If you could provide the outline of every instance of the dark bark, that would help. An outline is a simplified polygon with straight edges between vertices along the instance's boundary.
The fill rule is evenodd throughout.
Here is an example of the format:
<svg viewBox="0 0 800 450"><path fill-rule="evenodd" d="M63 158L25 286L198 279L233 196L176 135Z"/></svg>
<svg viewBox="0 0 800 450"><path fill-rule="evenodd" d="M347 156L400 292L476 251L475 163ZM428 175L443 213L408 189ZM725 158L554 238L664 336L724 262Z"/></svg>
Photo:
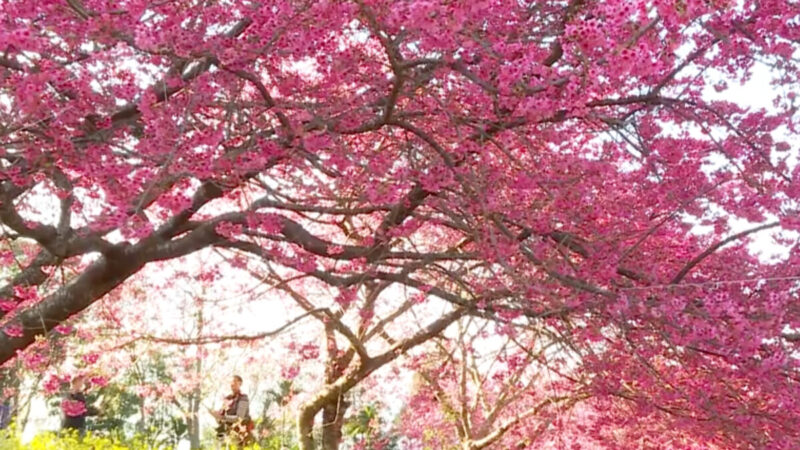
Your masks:
<svg viewBox="0 0 800 450"><path fill-rule="evenodd" d="M37 305L19 313L13 322L22 326L22 336L15 337L0 331L0 362L4 362L14 357L18 351L25 348L32 343L38 335L45 334L64 321L83 310L141 269L148 262L138 255L130 255L124 251L115 257L109 256L101 256L77 277L65 286L43 300Z"/></svg>

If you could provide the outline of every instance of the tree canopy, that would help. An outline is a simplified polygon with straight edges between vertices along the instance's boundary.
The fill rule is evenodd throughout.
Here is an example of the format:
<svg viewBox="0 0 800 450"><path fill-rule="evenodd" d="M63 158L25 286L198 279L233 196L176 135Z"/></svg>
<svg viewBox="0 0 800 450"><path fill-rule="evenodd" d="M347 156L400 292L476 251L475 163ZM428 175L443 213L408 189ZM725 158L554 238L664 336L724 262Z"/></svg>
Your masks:
<svg viewBox="0 0 800 450"><path fill-rule="evenodd" d="M683 439L717 445L789 448L800 438L798 259L800 176L796 100L800 79L800 5L791 0L519 1L485 0L424 1L344 0L215 1L95 0L39 1L5 0L0 6L0 213L4 283L0 290L0 361L10 361L73 316L124 286L144 268L216 248L242 267L255 258L289 297L317 285L334 289L336 310L306 307L351 349L333 352L325 388L302 409L308 422L377 369L467 317L489 320L498 336L535 331L563 347L565 376L581 387L565 403L592 398L593 440L636 419L642 430L662 433L665 444ZM400 314L435 297L451 307L380 351L364 345ZM750 105L735 88L764 72L768 108ZM787 255L769 260L754 254L748 244L757 233L771 233ZM198 282L212 283L226 272L218 267L201 267ZM358 325L345 325L342 316L357 311ZM393 306L395 313L376 314L376 304Z"/></svg>

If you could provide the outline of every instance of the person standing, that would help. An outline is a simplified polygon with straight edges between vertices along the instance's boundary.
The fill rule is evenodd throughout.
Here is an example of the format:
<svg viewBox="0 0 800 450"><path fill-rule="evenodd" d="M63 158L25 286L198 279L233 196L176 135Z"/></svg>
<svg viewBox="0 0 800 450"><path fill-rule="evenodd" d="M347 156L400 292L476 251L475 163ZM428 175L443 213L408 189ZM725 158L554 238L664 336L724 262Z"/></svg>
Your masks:
<svg viewBox="0 0 800 450"><path fill-rule="evenodd" d="M86 420L87 416L97 415L98 411L94 407L87 405L85 391L87 387L86 378L81 375L77 375L71 382L70 390L63 400L62 405L63 418L61 427L63 431L75 430L82 438L86 431Z"/></svg>
<svg viewBox="0 0 800 450"><path fill-rule="evenodd" d="M217 437L222 442L229 442L238 447L249 443L252 438L251 432L252 428L252 421L249 414L249 399L246 394L241 392L242 378L237 375L233 375L231 382L231 393L225 397L224 407L219 412L210 411L219 424L217 428Z"/></svg>
<svg viewBox="0 0 800 450"><path fill-rule="evenodd" d="M13 407L12 403L10 399L6 399L0 406L0 430L6 429L10 425L13 411Z"/></svg>

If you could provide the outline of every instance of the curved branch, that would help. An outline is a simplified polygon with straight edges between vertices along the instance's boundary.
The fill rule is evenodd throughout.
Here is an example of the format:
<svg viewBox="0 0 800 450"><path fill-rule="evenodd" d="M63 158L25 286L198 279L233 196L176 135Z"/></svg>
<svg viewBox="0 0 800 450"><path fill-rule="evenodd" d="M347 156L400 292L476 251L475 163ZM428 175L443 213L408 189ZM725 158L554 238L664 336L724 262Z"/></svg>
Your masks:
<svg viewBox="0 0 800 450"><path fill-rule="evenodd" d="M731 236L718 242L707 249L699 255L687 263L670 282L669 284L677 284L681 282L689 272L706 258L711 255L720 248L732 242L754 233L779 226L780 222L773 222L749 229Z"/></svg>
<svg viewBox="0 0 800 450"><path fill-rule="evenodd" d="M174 338L149 335L141 336L122 345L127 345L136 341L144 341L177 345L202 345L218 343L230 341L253 341L276 336L298 322L316 313L325 311L328 308L318 308L300 315L289 321L276 329L259 333L246 335L199 336L194 338Z"/></svg>
<svg viewBox="0 0 800 450"><path fill-rule="evenodd" d="M470 446L470 450L480 450L498 441L503 436L513 427L528 417L534 416L540 413L542 409L551 404L567 401L565 408L571 407L576 403L591 397L587 394L582 394L578 396L565 396L548 398L531 408L523 412L506 422L496 429L490 434L479 440L473 442Z"/></svg>

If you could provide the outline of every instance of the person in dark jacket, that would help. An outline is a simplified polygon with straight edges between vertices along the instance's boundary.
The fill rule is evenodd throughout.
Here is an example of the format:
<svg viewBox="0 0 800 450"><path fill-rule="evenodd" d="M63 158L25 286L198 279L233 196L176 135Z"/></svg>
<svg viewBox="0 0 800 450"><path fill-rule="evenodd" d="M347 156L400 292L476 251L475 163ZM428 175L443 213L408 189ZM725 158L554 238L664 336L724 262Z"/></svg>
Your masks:
<svg viewBox="0 0 800 450"><path fill-rule="evenodd" d="M219 424L217 428L217 436L220 441L231 440L236 446L245 445L250 441L251 437L252 421L249 414L249 400L246 394L241 392L242 379L239 375L234 375L231 382L231 393L225 397L225 404L221 411L218 412L212 411L212 414Z"/></svg>
<svg viewBox="0 0 800 450"><path fill-rule="evenodd" d="M62 427L63 431L75 430L81 436L85 435L86 427L86 420L87 416L97 415L98 411L94 407L87 405L85 392L86 388L86 378L80 375L73 378L70 390L62 402L62 410L63 414Z"/></svg>

